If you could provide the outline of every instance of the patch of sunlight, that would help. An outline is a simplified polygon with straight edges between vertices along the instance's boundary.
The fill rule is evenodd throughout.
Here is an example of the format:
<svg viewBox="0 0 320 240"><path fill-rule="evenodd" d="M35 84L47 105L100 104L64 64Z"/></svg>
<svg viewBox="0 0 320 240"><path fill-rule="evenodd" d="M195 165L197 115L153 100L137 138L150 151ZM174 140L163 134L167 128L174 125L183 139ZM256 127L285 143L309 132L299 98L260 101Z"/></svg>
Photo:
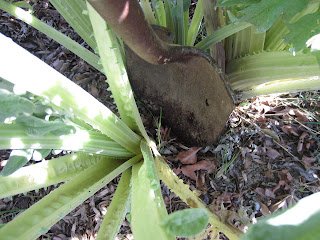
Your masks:
<svg viewBox="0 0 320 240"><path fill-rule="evenodd" d="M313 214L315 214L320 211L320 203L319 205L320 197L320 192L318 192L302 199L293 207L289 209L284 213L278 216L271 219L267 220L267 223L274 226L289 225L297 225L301 224L307 220L312 217Z"/></svg>
<svg viewBox="0 0 320 240"><path fill-rule="evenodd" d="M320 50L320 34L316 34L316 35L310 38L306 43L307 47L311 47L311 51Z"/></svg>
<svg viewBox="0 0 320 240"><path fill-rule="evenodd" d="M11 141L11 147L9 148L14 149L24 149L25 147L25 145L20 138L11 138L10 143Z"/></svg>
<svg viewBox="0 0 320 240"><path fill-rule="evenodd" d="M13 90L14 93L18 95L21 95L26 94L27 90L26 92L26 89L18 85L14 85Z"/></svg>
<svg viewBox="0 0 320 240"><path fill-rule="evenodd" d="M48 163L49 162L45 161L38 164L27 167L20 168L20 169L9 176L6 178L17 178L26 179L24 180L30 183L41 184L42 184L46 182L48 177Z"/></svg>
<svg viewBox="0 0 320 240"><path fill-rule="evenodd" d="M59 137L62 141L62 144L61 149L67 149L74 150L78 150L83 148L85 142L89 142L90 140L90 136L88 132L86 131L77 131L77 133L73 135L63 135Z"/></svg>
<svg viewBox="0 0 320 240"><path fill-rule="evenodd" d="M31 12L30 10L26 11L20 8L17 8L15 11L16 15L21 19L25 21L30 24L31 22L32 24L32 17Z"/></svg>
<svg viewBox="0 0 320 240"><path fill-rule="evenodd" d="M95 152L95 154L100 154L104 151L102 150Z"/></svg>
<svg viewBox="0 0 320 240"><path fill-rule="evenodd" d="M39 143L34 143L36 144L32 144L30 147L30 149L41 149L41 144Z"/></svg>
<svg viewBox="0 0 320 240"><path fill-rule="evenodd" d="M11 121L13 121L17 118L15 117L8 117L10 118L6 118L4 121L5 124L9 124L13 122Z"/></svg>
<svg viewBox="0 0 320 240"><path fill-rule="evenodd" d="M156 195L155 197L155 193L154 190L150 190L149 195L151 198L151 199L155 199Z"/></svg>
<svg viewBox="0 0 320 240"><path fill-rule="evenodd" d="M104 215L107 213L107 208L103 206L100 208L100 210L103 216Z"/></svg>
<svg viewBox="0 0 320 240"><path fill-rule="evenodd" d="M45 95L58 106L63 102L64 106L60 106L70 110L73 109L72 113L78 108L78 112L87 112L91 119L100 116L104 119L106 119L112 116L112 112L87 92L54 69L15 43L9 38L0 33L0 51L2 56L0 59L0 66L4 69L0 73L1 77L17 85L20 90L18 91L26 90L38 95ZM17 66L19 66L19 70L17 72Z"/></svg>
<svg viewBox="0 0 320 240"><path fill-rule="evenodd" d="M62 100L61 96L57 95L55 95L52 100L52 103L58 106L61 106L61 102Z"/></svg>

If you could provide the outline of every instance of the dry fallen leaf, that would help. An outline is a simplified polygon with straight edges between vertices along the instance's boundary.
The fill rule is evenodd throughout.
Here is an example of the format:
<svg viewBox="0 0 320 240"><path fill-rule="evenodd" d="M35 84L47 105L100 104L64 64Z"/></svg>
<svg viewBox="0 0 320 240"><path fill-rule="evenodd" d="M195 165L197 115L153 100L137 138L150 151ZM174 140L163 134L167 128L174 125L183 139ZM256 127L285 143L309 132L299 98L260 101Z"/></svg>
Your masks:
<svg viewBox="0 0 320 240"><path fill-rule="evenodd" d="M265 196L271 198L275 198L276 197L273 190L272 190L268 188L266 188L265 191Z"/></svg>
<svg viewBox="0 0 320 240"><path fill-rule="evenodd" d="M280 156L280 153L277 151L271 148L268 148L266 152L266 155L272 159L275 159Z"/></svg>
<svg viewBox="0 0 320 240"><path fill-rule="evenodd" d="M99 91L95 86L91 86L91 88L90 92L94 97L98 98L99 96Z"/></svg>
<svg viewBox="0 0 320 240"><path fill-rule="evenodd" d="M268 188L264 189L259 187L255 189L255 192L264 197L273 198L275 198L275 194L274 194L273 190L272 190Z"/></svg>
<svg viewBox="0 0 320 240"><path fill-rule="evenodd" d="M299 141L297 147L297 151L300 152L302 151L305 139L307 137L307 133L305 132L303 132L299 138Z"/></svg>
<svg viewBox="0 0 320 240"><path fill-rule="evenodd" d="M266 205L259 201L260 206L261 208L260 207L260 212L265 216L269 215L271 213L269 209Z"/></svg>
<svg viewBox="0 0 320 240"><path fill-rule="evenodd" d="M299 132L298 128L290 125L285 125L281 127L281 130L285 133L289 135L292 134L296 136L299 136Z"/></svg>
<svg viewBox="0 0 320 240"><path fill-rule="evenodd" d="M198 175L196 182L196 185L197 189L201 190L201 191L205 192L207 191L207 187L205 185L205 174L206 173L202 172Z"/></svg>
<svg viewBox="0 0 320 240"><path fill-rule="evenodd" d="M173 171L177 176L180 172L181 174L181 169L179 168L175 169L174 167Z"/></svg>
<svg viewBox="0 0 320 240"><path fill-rule="evenodd" d="M179 152L179 153L175 158L175 160L179 160L182 164L193 164L197 162L197 152L202 148L200 147L193 147L188 150L189 151L185 151Z"/></svg>
<svg viewBox="0 0 320 240"><path fill-rule="evenodd" d="M286 208L287 208L287 201L286 201L290 195L288 195L288 196L278 202L274 204L269 207L270 211L273 213L279 210L279 209Z"/></svg>
<svg viewBox="0 0 320 240"><path fill-rule="evenodd" d="M286 181L284 180L280 180L276 186L274 187L272 191L273 193L278 190L281 186L285 186L286 185Z"/></svg>
<svg viewBox="0 0 320 240"><path fill-rule="evenodd" d="M315 158L303 156L302 158L302 162L303 162L306 168L310 168L313 164L313 163L317 161L317 159Z"/></svg>
<svg viewBox="0 0 320 240"><path fill-rule="evenodd" d="M195 171L200 170L210 170L213 166L213 164L208 162L204 160L201 161L196 163L192 165L183 166L181 169L182 173L186 176L187 176L196 181L197 179Z"/></svg>
<svg viewBox="0 0 320 240"><path fill-rule="evenodd" d="M307 122L309 121L308 116L308 114L298 109L294 109L293 111L295 115L296 116L297 116L296 120L302 122Z"/></svg>

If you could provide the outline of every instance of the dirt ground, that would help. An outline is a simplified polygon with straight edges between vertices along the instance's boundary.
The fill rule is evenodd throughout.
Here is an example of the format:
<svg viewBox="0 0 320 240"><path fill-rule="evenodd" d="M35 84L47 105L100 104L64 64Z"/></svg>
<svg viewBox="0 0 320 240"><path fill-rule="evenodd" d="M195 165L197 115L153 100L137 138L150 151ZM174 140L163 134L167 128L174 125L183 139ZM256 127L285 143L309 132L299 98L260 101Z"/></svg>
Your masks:
<svg viewBox="0 0 320 240"><path fill-rule="evenodd" d="M154 116L138 101L139 108L146 128L151 136L158 141L160 150L169 165L192 189L197 191L203 200L222 220L238 227L243 232L249 224L281 209L286 208L302 198L320 190L319 174L320 166L319 134L320 130L320 92L304 92L284 95L261 96L238 103L227 124L225 133L216 144L209 146L185 146L170 130L170 126L159 126L159 116ZM15 19L8 14L0 11L0 32L10 38L81 86L116 113L116 109L113 104L103 75L56 42L19 20ZM50 231L39 238L59 240L72 239L94 239L97 231L118 183L118 179L115 179L97 193L75 209L53 226ZM0 224L5 224L58 186L52 186L46 189L42 189L0 200ZM37 1L34 5L35 16L85 46L85 44L51 5L46 1ZM162 192L169 213L188 207L163 184ZM118 239L132 239L129 223L126 219L120 230ZM0 150L0 162L1 168L9 155L8 150ZM227 239L222 234L221 239Z"/></svg>

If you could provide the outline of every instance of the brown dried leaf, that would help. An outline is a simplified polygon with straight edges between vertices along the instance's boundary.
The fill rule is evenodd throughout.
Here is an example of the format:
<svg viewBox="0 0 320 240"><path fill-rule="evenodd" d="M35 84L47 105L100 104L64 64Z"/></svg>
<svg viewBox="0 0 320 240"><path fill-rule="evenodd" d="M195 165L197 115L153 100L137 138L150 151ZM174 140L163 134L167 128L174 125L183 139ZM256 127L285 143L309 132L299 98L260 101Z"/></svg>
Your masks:
<svg viewBox="0 0 320 240"><path fill-rule="evenodd" d="M261 196L271 198L275 198L275 195L272 190L268 188L267 189L259 188L261 187L257 188L256 188L255 192L257 193Z"/></svg>
<svg viewBox="0 0 320 240"><path fill-rule="evenodd" d="M282 208L286 208L287 207L287 203L286 201L289 196L285 198L274 204L269 207L271 208L269 208L272 213L276 212L277 211Z"/></svg>
<svg viewBox="0 0 320 240"><path fill-rule="evenodd" d="M205 174L206 173L202 172L198 175L197 179L196 184L197 189L201 189L200 190L205 192L207 191L207 187L205 185Z"/></svg>
<svg viewBox="0 0 320 240"><path fill-rule="evenodd" d="M99 96L99 91L95 86L91 86L91 90L90 91L92 95L96 98L100 97Z"/></svg>
<svg viewBox="0 0 320 240"><path fill-rule="evenodd" d="M260 209L261 213L265 216L269 215L271 213L269 209L266 205L259 201L260 206L261 208Z"/></svg>
<svg viewBox="0 0 320 240"><path fill-rule="evenodd" d="M202 148L200 147L193 147L188 150L189 151L185 151L179 152L179 153L175 158L175 160L179 160L182 164L193 164L197 162L197 152Z"/></svg>
<svg viewBox="0 0 320 240"><path fill-rule="evenodd" d="M259 164L260 164L264 165L265 163L265 162L259 159L254 158L253 161Z"/></svg>
<svg viewBox="0 0 320 240"><path fill-rule="evenodd" d="M221 205L219 204L223 203L231 203L231 198L233 195L234 194L227 192L225 192L223 193L217 197L217 204Z"/></svg>
<svg viewBox="0 0 320 240"><path fill-rule="evenodd" d="M244 161L244 170L245 170L249 169L252 163L252 162L249 156L245 156Z"/></svg>
<svg viewBox="0 0 320 240"><path fill-rule="evenodd" d="M196 180L197 178L195 172L195 171L200 170L210 170L213 166L213 164L208 162L204 160L199 162L198 162L192 165L188 165L181 168L182 173L186 176L190 177L191 179Z"/></svg>
<svg viewBox="0 0 320 240"><path fill-rule="evenodd" d="M305 138L307 137L307 133L305 132L303 132L299 138L299 141L297 146L297 150L298 152L302 151Z"/></svg>
<svg viewBox="0 0 320 240"><path fill-rule="evenodd" d="M259 194L261 196L265 197L265 190L262 188L259 187L255 189L255 192Z"/></svg>
<svg viewBox="0 0 320 240"><path fill-rule="evenodd" d="M308 114L298 109L294 109L293 111L296 116L297 116L296 120L302 122L307 122L309 121L308 116Z"/></svg>
<svg viewBox="0 0 320 240"><path fill-rule="evenodd" d="M195 171L197 171L193 169L193 165L187 165L189 166L185 166L181 168L183 174L188 177L196 181L197 177Z"/></svg>
<svg viewBox="0 0 320 240"><path fill-rule="evenodd" d="M265 196L271 198L275 198L275 194L274 194L273 190L272 190L268 188L266 189L265 190Z"/></svg>
<svg viewBox="0 0 320 240"><path fill-rule="evenodd" d="M273 172L270 170L268 170L264 172L265 176L271 179L275 178L274 177Z"/></svg>
<svg viewBox="0 0 320 240"><path fill-rule="evenodd" d="M292 134L296 136L299 136L299 132L298 128L290 125L285 125L281 127L281 130L285 133L289 135Z"/></svg>
<svg viewBox="0 0 320 240"><path fill-rule="evenodd" d="M177 176L180 172L181 174L181 169L179 168L175 169L173 169L173 171Z"/></svg>
<svg viewBox="0 0 320 240"><path fill-rule="evenodd" d="M285 186L286 185L286 181L284 180L280 180L276 186L274 187L272 191L273 193L277 190L282 186Z"/></svg>
<svg viewBox="0 0 320 240"><path fill-rule="evenodd" d="M266 154L266 155L272 159L275 159L280 156L280 153L277 151L271 148L268 148Z"/></svg>
<svg viewBox="0 0 320 240"><path fill-rule="evenodd" d="M314 158L304 156L303 155L302 160L306 168L308 168L312 166L314 162L318 161L316 160L318 159Z"/></svg>

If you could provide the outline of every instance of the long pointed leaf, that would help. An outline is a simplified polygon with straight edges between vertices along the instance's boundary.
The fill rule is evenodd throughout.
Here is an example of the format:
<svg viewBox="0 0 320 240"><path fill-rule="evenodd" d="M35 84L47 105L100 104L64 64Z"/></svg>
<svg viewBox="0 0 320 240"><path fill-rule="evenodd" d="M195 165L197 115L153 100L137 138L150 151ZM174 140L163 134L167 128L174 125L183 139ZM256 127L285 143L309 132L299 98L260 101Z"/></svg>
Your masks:
<svg viewBox="0 0 320 240"><path fill-rule="evenodd" d="M265 52L241 58L232 61L228 63L226 71L228 75L231 87L235 90L247 90L252 88L257 85L264 84L272 81L283 80L290 80L294 81L306 79L312 80L319 81L320 71L317 58L311 54L297 53L295 57L291 52L279 51L281 52ZM282 92L286 92L285 87L281 86ZM308 87L307 83L304 87Z"/></svg>
<svg viewBox="0 0 320 240"><path fill-rule="evenodd" d="M1 68L0 77L5 79L34 94L44 96L57 106L62 108L68 112L72 113L92 126L108 136L133 153L140 153L139 146L141 137L134 133L131 129L106 107L83 89L46 64L6 37L0 34L0 50L1 54L0 63ZM19 71L16 70L19 65Z"/></svg>
<svg viewBox="0 0 320 240"><path fill-rule="evenodd" d="M141 150L143 154L144 161L133 166L133 179L132 186L133 184L132 197L132 229L134 237L137 240L151 239L156 240L176 239L173 235L166 233L160 225L161 221L165 219L168 215L162 198L160 185L156 169L155 168L154 161L150 149L144 141L141 142Z"/></svg>
<svg viewBox="0 0 320 240"><path fill-rule="evenodd" d="M199 42L195 47L196 47L204 51L211 47L211 46L232 35L237 32L249 27L252 26L250 23L241 23L236 25L234 24L230 24L223 27L214 32Z"/></svg>
<svg viewBox="0 0 320 240"><path fill-rule="evenodd" d="M175 27L173 18L172 13L172 4L170 0L164 0L165 13L166 17L166 27L171 30L172 33L175 33Z"/></svg>
<svg viewBox="0 0 320 240"><path fill-rule="evenodd" d="M95 40L93 36L93 31L89 17L85 13L87 9L85 0L50 0L50 2L59 12L64 18L72 27L85 41L92 49L96 49L97 46Z"/></svg>
<svg viewBox="0 0 320 240"><path fill-rule="evenodd" d="M128 210L130 202L131 184L131 178L132 174L131 169L128 169L124 172L123 172L119 183L113 197L110 205L107 210L107 212L104 217L104 219L100 227L96 240L111 240L115 239L122 222Z"/></svg>
<svg viewBox="0 0 320 240"><path fill-rule="evenodd" d="M184 7L184 1L182 0L177 0L176 12L175 16L176 22L175 20L176 32L176 37L177 43L181 45L185 45L185 26Z"/></svg>
<svg viewBox="0 0 320 240"><path fill-rule="evenodd" d="M5 236L5 240L16 240L35 239L42 234L46 233L52 225L65 216L69 212L80 204L121 173L141 159L141 156L137 156L122 164L118 161L113 161L109 159L105 161L100 161L95 164L78 175L71 180L52 192L13 220L0 229L0 236Z"/></svg>
<svg viewBox="0 0 320 240"><path fill-rule="evenodd" d="M3 0L0 0L0 9L1 9L22 20L48 36L67 48L75 54L100 71L102 67L98 63L99 57L94 54L70 38L33 16L29 13L21 8L19 8L10 3Z"/></svg>
<svg viewBox="0 0 320 240"><path fill-rule="evenodd" d="M143 10L144 14L146 18L150 25L151 24L156 24L156 20L154 15L149 1L147 0L140 0L140 3Z"/></svg>
<svg viewBox="0 0 320 240"><path fill-rule="evenodd" d="M21 168L17 171L9 176L5 177L0 177L0 198L3 198L45 187L67 181L68 180L83 171L83 170L100 161L107 158L103 156L93 155L94 156L81 153L67 155L57 158ZM112 161L118 161L117 159Z"/></svg>
<svg viewBox="0 0 320 240"><path fill-rule="evenodd" d="M144 128L138 109L136 105L126 69L122 59L119 45L117 43L117 39L115 34L107 25L101 16L93 9L88 2L88 7L90 19L91 19L102 62L108 81L111 90L122 120L132 129L140 132L146 140L148 140L148 136Z"/></svg>
<svg viewBox="0 0 320 240"><path fill-rule="evenodd" d="M115 158L126 158L134 156L131 152L124 148L120 145L109 138L105 135L95 131L77 130L76 134L71 134L60 136L56 136L51 134L47 134L42 136L29 136L25 133L24 129L21 125L17 124L2 124L0 127L0 149L30 149L28 148L37 149L57 149L75 151L82 151L90 153L99 154Z"/></svg>
<svg viewBox="0 0 320 240"><path fill-rule="evenodd" d="M156 18L157 22L158 25L166 27L167 26L166 21L166 17L164 5L162 0L152 0L152 3Z"/></svg>
<svg viewBox="0 0 320 240"><path fill-rule="evenodd" d="M197 37L200 26L202 20L204 15L202 7L202 0L199 0L196 5L196 7L190 26L188 30L187 42L186 45L189 46L193 46L195 42L196 37Z"/></svg>

